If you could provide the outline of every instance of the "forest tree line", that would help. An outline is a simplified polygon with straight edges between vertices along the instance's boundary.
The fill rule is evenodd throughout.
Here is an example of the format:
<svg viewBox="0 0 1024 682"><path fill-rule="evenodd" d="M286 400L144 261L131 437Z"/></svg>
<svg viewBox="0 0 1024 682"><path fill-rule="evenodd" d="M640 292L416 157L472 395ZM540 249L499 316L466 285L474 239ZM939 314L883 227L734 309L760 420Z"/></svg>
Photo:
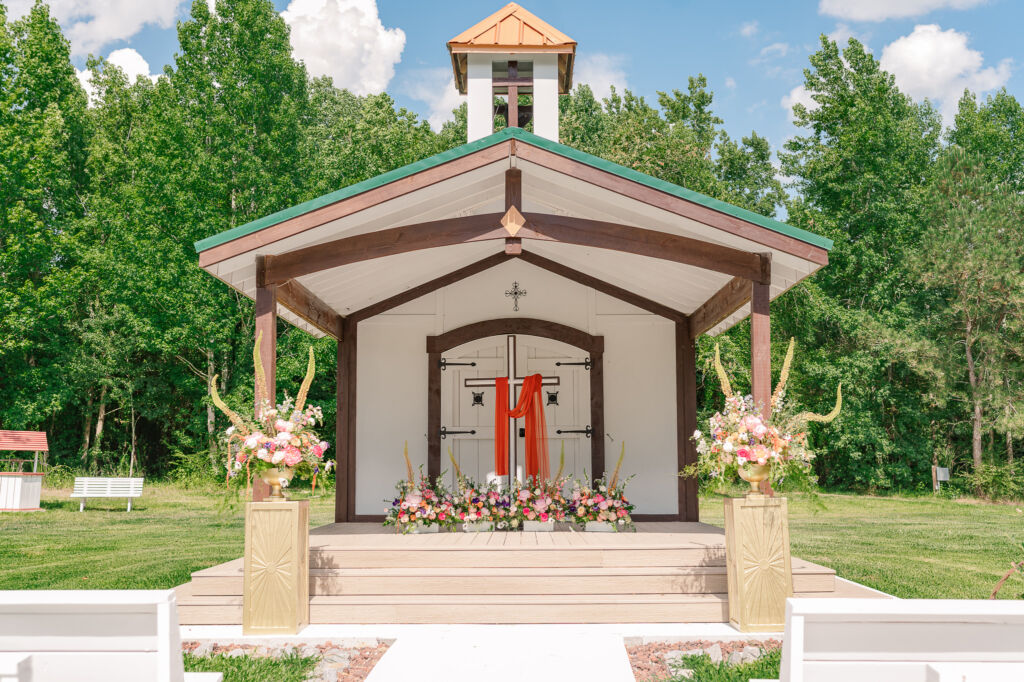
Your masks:
<svg viewBox="0 0 1024 682"><path fill-rule="evenodd" d="M179 50L155 83L143 77L131 83L116 66L90 58L92 95L81 88L63 32L43 2L16 21L0 6L0 417L0 429L45 429L51 442L50 462L93 473L125 470L130 460L149 475L209 476L219 460L217 434L225 426L208 399L208 380L218 374L221 392L236 406L252 405L253 304L198 268L194 241L461 144L466 138L464 106L439 132L385 94L357 96L307 72L292 56L288 28L268 0L218 0L215 13L199 0L178 27ZM798 133L778 151L754 131L738 140L726 134L705 78L693 76L649 102L627 90L600 101L582 83L560 102L562 143L834 239L829 266L772 303L773 366L777 372L789 337L798 342L789 395L811 410L829 407L839 381L845 389L842 417L813 433L821 482L833 488L907 490L930 487L932 463L946 465L991 495L1024 495L1024 477L1012 466L1024 434L1022 300L1024 292L1024 111L1005 90L982 100L965 91L955 119L943 126L935 107L903 95L872 54L854 38L843 48L823 36L805 71L805 84L817 104L793 110ZM278 390L299 384L307 346L314 344L318 375L309 399L325 409L327 439L333 441L335 345L280 323ZM739 387L749 385L749 329L744 322L723 336L700 341L699 399L703 415L721 405L709 355L716 340Z"/></svg>

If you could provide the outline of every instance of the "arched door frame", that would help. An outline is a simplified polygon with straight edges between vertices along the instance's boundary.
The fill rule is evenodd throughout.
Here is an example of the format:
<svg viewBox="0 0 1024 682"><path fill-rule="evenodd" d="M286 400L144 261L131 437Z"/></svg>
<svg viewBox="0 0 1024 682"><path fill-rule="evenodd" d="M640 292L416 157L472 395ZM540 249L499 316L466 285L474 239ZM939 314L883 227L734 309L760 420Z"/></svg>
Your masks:
<svg viewBox="0 0 1024 682"><path fill-rule="evenodd" d="M441 359L443 353L467 343L485 338L510 334L535 336L565 343L586 352L590 358L590 424L592 428L591 449L591 469L595 478L603 476L605 467L603 365L604 338L560 323L531 318L516 317L492 319L469 324L435 336L426 336L426 349L428 357L428 474L432 479L441 474Z"/></svg>

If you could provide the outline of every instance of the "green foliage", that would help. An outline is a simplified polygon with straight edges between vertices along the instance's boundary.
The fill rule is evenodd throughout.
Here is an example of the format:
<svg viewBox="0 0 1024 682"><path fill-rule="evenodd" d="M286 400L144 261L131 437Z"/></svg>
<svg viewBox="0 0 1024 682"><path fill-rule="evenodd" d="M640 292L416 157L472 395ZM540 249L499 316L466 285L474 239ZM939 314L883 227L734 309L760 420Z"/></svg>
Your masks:
<svg viewBox="0 0 1024 682"><path fill-rule="evenodd" d="M1024 468L1017 466L1002 464L982 464L968 474L967 479L974 490L979 491L984 497L994 500L1009 500L1024 501Z"/></svg>
<svg viewBox="0 0 1024 682"><path fill-rule="evenodd" d="M183 656L186 672L224 672L224 682L264 682L271 680L278 682L305 682L312 673L319 659L318 657L304 657L297 653L275 658L250 656L231 657L224 654L202 657L198 657L186 652Z"/></svg>
<svg viewBox="0 0 1024 682"><path fill-rule="evenodd" d="M682 657L674 675L670 678L670 682L682 682L686 680L694 680L698 682L746 682L751 679L778 679L780 673L781 649L775 649L764 653L762 657L753 662L737 664L731 664L726 661L713 663L708 655L688 656ZM685 676L677 671L680 669L693 671L690 675Z"/></svg>

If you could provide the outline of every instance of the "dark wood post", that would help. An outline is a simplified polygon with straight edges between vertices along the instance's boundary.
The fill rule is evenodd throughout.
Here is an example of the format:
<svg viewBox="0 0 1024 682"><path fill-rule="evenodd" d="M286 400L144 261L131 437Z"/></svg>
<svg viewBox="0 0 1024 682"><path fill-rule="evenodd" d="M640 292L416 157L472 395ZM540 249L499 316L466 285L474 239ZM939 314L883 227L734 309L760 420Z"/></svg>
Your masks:
<svg viewBox="0 0 1024 682"><path fill-rule="evenodd" d="M686 467L697 462L696 446L691 437L697 427L696 382L696 344L691 335L688 319L675 322L676 356L677 453L677 464L680 472ZM684 477L680 476L678 480L678 513L681 520L695 522L699 520L698 483L696 477Z"/></svg>
<svg viewBox="0 0 1024 682"><path fill-rule="evenodd" d="M592 429L591 446L591 458L592 478L596 479L605 476L607 464L606 460L604 410L604 377L603 354L603 338L602 341L602 350L591 350L590 355L591 360L590 381L590 420Z"/></svg>
<svg viewBox="0 0 1024 682"><path fill-rule="evenodd" d="M341 324L337 353L336 386L337 407L336 422L336 481L335 522L346 522L351 520L355 512L355 489L354 466L355 454L356 375L356 351L358 322L347 318Z"/></svg>
<svg viewBox="0 0 1024 682"><path fill-rule="evenodd" d="M751 373L752 395L755 403L762 411L763 417L769 417L771 408L770 404L771 390L770 340L769 285L752 281L751 312Z"/></svg>
<svg viewBox="0 0 1024 682"><path fill-rule="evenodd" d="M257 259L257 286L255 304L255 328L256 338L260 338L261 333L260 355L267 388L267 393L272 404L276 404L276 352L277 330L277 286L265 283L265 261L263 256ZM269 485L259 478L254 478L252 484L252 500L256 502L264 500L270 493ZM257 414L261 408L259 395L255 395L254 408Z"/></svg>
<svg viewBox="0 0 1024 682"><path fill-rule="evenodd" d="M428 446L427 461L427 476L433 482L441 474L441 441L440 437L441 421L441 374L440 363L442 355L440 352L427 352L428 369L428 381L427 442Z"/></svg>

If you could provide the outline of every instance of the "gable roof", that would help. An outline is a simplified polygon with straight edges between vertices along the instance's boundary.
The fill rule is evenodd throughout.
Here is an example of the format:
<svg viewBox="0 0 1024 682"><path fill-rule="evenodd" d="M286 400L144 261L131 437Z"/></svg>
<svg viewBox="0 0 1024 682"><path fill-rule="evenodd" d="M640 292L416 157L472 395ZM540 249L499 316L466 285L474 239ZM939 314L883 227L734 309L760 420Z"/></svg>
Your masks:
<svg viewBox="0 0 1024 682"><path fill-rule="evenodd" d="M447 44L452 62L456 86L461 95L467 93L467 54L472 52L507 53L528 53L551 52L558 53L558 81L560 94L568 94L571 90L574 59L577 43L571 38L530 12L513 2L451 39Z"/></svg>
<svg viewBox="0 0 1024 682"><path fill-rule="evenodd" d="M242 237L252 234L326 206L478 152L509 140L518 140L555 154L727 215L826 250L831 250L834 242L827 238L719 200L544 138L519 128L511 127L477 140L285 209L256 220L195 242L195 250L200 253Z"/></svg>
<svg viewBox="0 0 1024 682"><path fill-rule="evenodd" d="M549 49L563 49L575 52L576 42L572 39L535 15L513 2L504 7L453 38L447 43L450 50L462 51L462 49L485 48L519 48L523 47Z"/></svg>

